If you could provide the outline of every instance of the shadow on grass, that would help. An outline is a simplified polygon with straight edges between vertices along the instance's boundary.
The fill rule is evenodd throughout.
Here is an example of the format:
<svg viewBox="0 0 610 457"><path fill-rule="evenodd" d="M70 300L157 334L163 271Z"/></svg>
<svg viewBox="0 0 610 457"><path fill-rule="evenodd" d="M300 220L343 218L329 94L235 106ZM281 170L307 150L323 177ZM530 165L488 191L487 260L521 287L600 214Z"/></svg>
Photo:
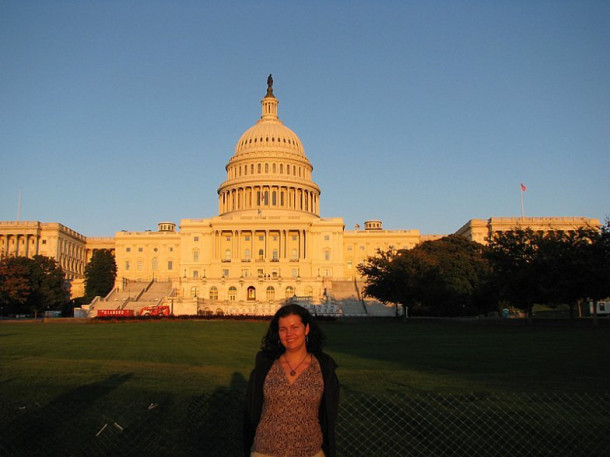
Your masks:
<svg viewBox="0 0 610 457"><path fill-rule="evenodd" d="M113 374L105 380L82 386L58 396L45 406L41 407L37 404L20 406L16 417L9 423L3 426L4 444L7 448L0 451L5 452L9 455L26 455L30 456L45 455L74 455L74 451L85 445L82 441L90 438L85 435L82 430L95 429L99 424L99 415L91 413L98 407L99 401L130 379L133 374Z"/></svg>
<svg viewBox="0 0 610 457"><path fill-rule="evenodd" d="M243 442L242 438L244 409L245 405L245 394L247 381L240 373L234 373L229 386L216 389L212 394L205 394L192 400L188 407L184 432L186 441L188 445L188 455L199 455L210 457L238 456L243 454Z"/></svg>

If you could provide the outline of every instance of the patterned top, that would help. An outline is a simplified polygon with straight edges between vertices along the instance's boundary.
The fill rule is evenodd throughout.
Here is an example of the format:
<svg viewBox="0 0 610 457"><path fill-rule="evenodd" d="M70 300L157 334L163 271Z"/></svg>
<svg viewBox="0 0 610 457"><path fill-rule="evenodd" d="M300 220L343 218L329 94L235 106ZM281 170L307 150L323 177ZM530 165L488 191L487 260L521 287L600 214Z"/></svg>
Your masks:
<svg viewBox="0 0 610 457"><path fill-rule="evenodd" d="M318 417L319 408L324 389L323 378L318 360L312 355L311 363L291 384L278 359L274 362L265 380L264 387L264 401L261 419L257 429L252 450L256 452L275 457L311 457L317 454L322 448L323 437Z"/></svg>

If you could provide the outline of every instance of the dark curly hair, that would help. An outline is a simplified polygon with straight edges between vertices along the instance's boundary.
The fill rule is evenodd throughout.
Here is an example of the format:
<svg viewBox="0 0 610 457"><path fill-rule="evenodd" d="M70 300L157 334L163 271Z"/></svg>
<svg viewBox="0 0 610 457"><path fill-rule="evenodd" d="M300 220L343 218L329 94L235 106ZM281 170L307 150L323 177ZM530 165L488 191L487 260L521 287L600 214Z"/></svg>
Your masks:
<svg viewBox="0 0 610 457"><path fill-rule="evenodd" d="M302 322L305 326L309 325L309 332L306 342L307 351L316 354L321 353L323 345L326 339L325 335L307 309L297 304L288 304L280 308L275 314L270 322L266 335L262 339L261 350L272 355L276 358L286 351L280 341L279 334L279 319L291 315L296 315L300 317Z"/></svg>

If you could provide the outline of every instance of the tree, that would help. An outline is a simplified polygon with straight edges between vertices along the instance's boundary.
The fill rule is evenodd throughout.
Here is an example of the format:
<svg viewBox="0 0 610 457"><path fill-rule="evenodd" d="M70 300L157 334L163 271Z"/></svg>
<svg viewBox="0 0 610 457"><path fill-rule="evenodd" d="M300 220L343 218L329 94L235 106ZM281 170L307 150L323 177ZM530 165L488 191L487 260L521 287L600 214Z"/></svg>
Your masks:
<svg viewBox="0 0 610 457"><path fill-rule="evenodd" d="M498 291L500 298L507 301L517 308L525 311L531 319L533 304L543 302L541 288L544 282L540 279L539 263L536 258L541 235L529 228L495 233L489 242L489 250L485 253L492 266L492 281Z"/></svg>
<svg viewBox="0 0 610 457"><path fill-rule="evenodd" d="M610 278L609 270L610 234L609 222L601 230L591 227L582 227L571 232L553 231L544 233L536 232L529 228L493 234L486 256L491 262L494 283L502 298L518 308L527 311L528 316L532 318L532 308L535 303L551 305L568 304L573 316L574 305L588 298L596 300L610 296L609 282Z"/></svg>
<svg viewBox="0 0 610 457"><path fill-rule="evenodd" d="M378 252L377 256L369 257L357 267L360 274L366 277L365 295L374 297L383 302L400 303L404 308L409 307L411 314L446 316L471 315L487 312L493 302L485 299L484 292L489 270L487 262L483 257L483 246L456 235L452 235L438 240L425 242L410 250Z"/></svg>
<svg viewBox="0 0 610 457"><path fill-rule="evenodd" d="M10 257L2 260L0 267L0 299L3 305L10 309L9 313L34 313L35 317L44 310L51 309L60 310L68 299L68 294L65 281L65 275L54 259L39 255L32 258L22 257Z"/></svg>
<svg viewBox="0 0 610 457"><path fill-rule="evenodd" d="M586 264L585 275L586 273L585 285L587 292L586 298L593 300L594 316L594 322L597 323L597 302L610 296L610 218L601 228L594 240L590 244L583 246L582 253Z"/></svg>
<svg viewBox="0 0 610 457"><path fill-rule="evenodd" d="M95 296L105 296L111 291L114 286L117 271L116 262L113 254L108 250L99 250L94 252L90 261L85 268L85 301L90 302Z"/></svg>
<svg viewBox="0 0 610 457"><path fill-rule="evenodd" d="M412 250L413 254L422 254L426 260L428 267L422 280L426 286L421 300L426 306L428 314L444 316L475 315L485 313L494 308L493 302L486 295L489 272L488 262L483 258L484 246L457 235L451 235L438 240L425 242L417 246Z"/></svg>
<svg viewBox="0 0 610 457"><path fill-rule="evenodd" d="M26 265L20 262L16 261L16 258L8 258L1 261L0 266L0 305L2 308L2 314L17 314L26 303L31 292L29 280L29 270Z"/></svg>
<svg viewBox="0 0 610 457"><path fill-rule="evenodd" d="M377 256L370 256L362 263L357 266L359 273L367 279L364 289L365 296L373 297L384 303L394 303L399 304L403 307L404 315L408 306L413 312L419 305L421 294L419 279L422 275L423 264L418 257L409 255L409 251L390 249L384 252L379 250Z"/></svg>

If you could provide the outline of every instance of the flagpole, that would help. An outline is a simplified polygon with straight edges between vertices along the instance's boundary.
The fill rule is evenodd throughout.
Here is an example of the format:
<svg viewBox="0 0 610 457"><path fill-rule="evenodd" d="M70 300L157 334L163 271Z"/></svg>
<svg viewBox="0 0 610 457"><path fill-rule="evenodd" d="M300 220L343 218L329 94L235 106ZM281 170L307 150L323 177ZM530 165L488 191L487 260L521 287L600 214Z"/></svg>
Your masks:
<svg viewBox="0 0 610 457"><path fill-rule="evenodd" d="M520 186L520 190L521 210L521 218L523 219L525 218L524 205L524 198L523 196L526 189L526 187L525 185L521 183Z"/></svg>
<svg viewBox="0 0 610 457"><path fill-rule="evenodd" d="M521 218L523 219L525 218L524 213L524 203L523 194L523 190L520 191L521 197Z"/></svg>

